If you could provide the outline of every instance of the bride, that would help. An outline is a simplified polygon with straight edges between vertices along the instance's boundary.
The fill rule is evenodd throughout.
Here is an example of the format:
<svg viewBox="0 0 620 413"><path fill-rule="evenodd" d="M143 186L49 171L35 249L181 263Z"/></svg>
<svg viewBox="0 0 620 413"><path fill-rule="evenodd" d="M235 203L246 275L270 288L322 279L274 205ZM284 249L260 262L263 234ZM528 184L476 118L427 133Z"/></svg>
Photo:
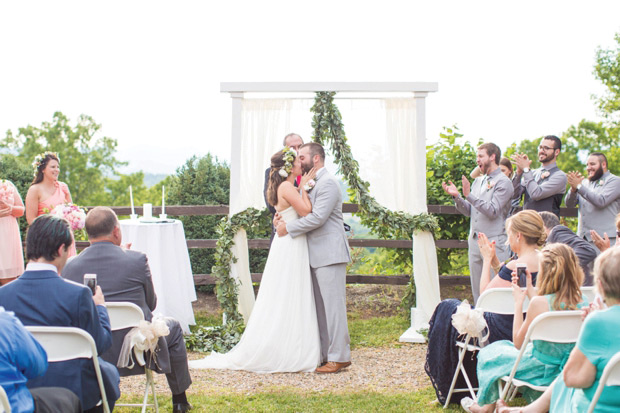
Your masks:
<svg viewBox="0 0 620 413"><path fill-rule="evenodd" d="M264 271L257 299L243 335L237 345L227 353L221 354L215 352L203 359L189 362L190 368L245 370L260 373L291 372L313 372L320 363L320 349L319 332L309 264L307 243L305 235L293 238L287 235L282 237L274 237ZM301 163L294 149L286 147L272 156L267 198L287 223L309 214L313 209L305 188L307 183L316 176L314 168L302 177L299 186L301 193L294 185L295 178L302 173Z"/></svg>

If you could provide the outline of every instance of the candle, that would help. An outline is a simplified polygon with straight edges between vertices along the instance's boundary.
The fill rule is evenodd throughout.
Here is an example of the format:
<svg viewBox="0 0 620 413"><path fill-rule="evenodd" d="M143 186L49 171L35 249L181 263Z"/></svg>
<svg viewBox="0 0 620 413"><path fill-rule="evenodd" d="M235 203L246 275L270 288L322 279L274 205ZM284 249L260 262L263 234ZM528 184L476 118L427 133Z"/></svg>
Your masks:
<svg viewBox="0 0 620 413"><path fill-rule="evenodd" d="M129 188L130 192L130 196L131 212L132 215L135 215L134 204L132 191L132 187L131 184Z"/></svg>
<svg viewBox="0 0 620 413"><path fill-rule="evenodd" d="M162 210L161 214L165 215L165 188L162 184Z"/></svg>

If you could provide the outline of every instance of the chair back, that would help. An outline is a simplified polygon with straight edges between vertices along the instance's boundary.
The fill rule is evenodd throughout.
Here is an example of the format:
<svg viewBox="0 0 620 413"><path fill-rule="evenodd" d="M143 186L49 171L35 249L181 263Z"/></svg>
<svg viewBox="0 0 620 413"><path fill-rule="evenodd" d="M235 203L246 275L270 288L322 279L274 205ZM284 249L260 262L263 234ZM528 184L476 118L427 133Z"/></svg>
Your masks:
<svg viewBox="0 0 620 413"><path fill-rule="evenodd" d="M106 306L110 320L111 326L111 330L114 331L132 327L138 327L141 320L144 320L144 315L142 309L134 303L128 302L107 302Z"/></svg>
<svg viewBox="0 0 620 413"><path fill-rule="evenodd" d="M95 342L91 335L87 332L79 328L69 327L31 326L25 327L41 345L45 350L47 354L48 362L58 362L82 358L92 359L100 390L101 398L105 413L110 413L98 359L98 355Z"/></svg>
<svg viewBox="0 0 620 413"><path fill-rule="evenodd" d="M514 314L514 302L513 291L511 287L507 288L496 288L486 289L480 296L476 304L476 308L480 308L487 312L508 315ZM526 312L530 300L526 297L523 304L523 312Z"/></svg>
<svg viewBox="0 0 620 413"><path fill-rule="evenodd" d="M578 310L570 311L550 311L540 314L532 321L525 338L524 345L533 340L540 340L557 343L572 343L576 342L583 323L582 318L582 311Z"/></svg>
<svg viewBox="0 0 620 413"><path fill-rule="evenodd" d="M3 387L1 385L0 387L0 413L11 413L11 407L9 402L8 397Z"/></svg>
<svg viewBox="0 0 620 413"><path fill-rule="evenodd" d="M602 374L595 394L588 409L588 413L593 412L596 405L605 386L620 386L620 351L611 358L605 367Z"/></svg>
<svg viewBox="0 0 620 413"><path fill-rule="evenodd" d="M595 292L595 288L592 286L582 286L581 289L582 294L587 298L589 304L593 303L595 298L596 293Z"/></svg>

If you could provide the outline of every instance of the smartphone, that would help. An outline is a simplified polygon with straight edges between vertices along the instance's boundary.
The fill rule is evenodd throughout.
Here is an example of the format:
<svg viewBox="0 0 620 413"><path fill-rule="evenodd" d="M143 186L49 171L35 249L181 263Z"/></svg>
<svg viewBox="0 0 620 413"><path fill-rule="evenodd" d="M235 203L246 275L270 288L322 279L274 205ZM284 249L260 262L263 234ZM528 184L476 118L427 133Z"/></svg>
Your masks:
<svg viewBox="0 0 620 413"><path fill-rule="evenodd" d="M516 268L518 280L518 285L521 287L526 287L526 264L517 263Z"/></svg>
<svg viewBox="0 0 620 413"><path fill-rule="evenodd" d="M84 274L84 278L83 279L84 285L90 288L92 292L93 296L95 294L97 285L97 274Z"/></svg>

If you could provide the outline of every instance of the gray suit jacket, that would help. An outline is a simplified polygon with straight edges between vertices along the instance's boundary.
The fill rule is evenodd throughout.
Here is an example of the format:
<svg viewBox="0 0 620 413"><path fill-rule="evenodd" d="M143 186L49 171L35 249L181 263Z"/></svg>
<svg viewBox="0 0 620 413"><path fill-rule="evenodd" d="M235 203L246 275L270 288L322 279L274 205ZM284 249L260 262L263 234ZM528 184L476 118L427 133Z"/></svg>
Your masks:
<svg viewBox="0 0 620 413"><path fill-rule="evenodd" d="M616 233L615 220L616 215L620 212L620 178L612 174L608 170L599 180L592 182L586 179L582 181L582 185L578 191L573 193L571 189L568 190L565 201L567 207L574 207L579 204L578 235L591 241L590 230L596 230L601 237L605 231L610 238L614 238Z"/></svg>
<svg viewBox="0 0 620 413"><path fill-rule="evenodd" d="M287 231L293 238L302 234L306 234L308 243L310 266L316 268L341 263L346 263L350 261L348 242L344 231L342 209L342 195L337 180L323 168L316 177L316 186L308 193L312 204L312 212L306 216L287 224Z"/></svg>
<svg viewBox="0 0 620 413"><path fill-rule="evenodd" d="M511 200L513 193L513 187L511 181L498 168L488 176L482 176L475 179L471 186L470 194L464 199L461 197L455 198L455 205L458 211L467 216L471 216L470 229L470 238L476 238L478 232L482 232L489 237L501 235L505 233L504 225L511 206Z"/></svg>
<svg viewBox="0 0 620 413"><path fill-rule="evenodd" d="M101 288L107 302L120 302L125 301L134 303L142 309L146 320L152 320L152 311L156 307L157 299L154 289L147 257L144 253L123 249L109 242L98 242L92 244L68 263L62 271L62 277L82 284L84 273L97 273L97 283ZM116 365L124 337L129 329L113 331L113 346L101 357ZM157 354L158 362L161 371L168 372L170 368L168 349L163 337L159 340L159 346ZM124 376L128 373L125 369L119 369ZM155 370L160 370L151 366ZM134 373L139 373L139 369Z"/></svg>
<svg viewBox="0 0 620 413"><path fill-rule="evenodd" d="M562 225L557 225L551 230L546 242L547 244L556 243L560 243L568 245L573 249L579 260L579 265L583 270L586 277L584 281L584 285L592 285L592 278L590 274L591 265L597 256L597 251L592 245L581 237L577 236L574 232L567 227Z"/></svg>

